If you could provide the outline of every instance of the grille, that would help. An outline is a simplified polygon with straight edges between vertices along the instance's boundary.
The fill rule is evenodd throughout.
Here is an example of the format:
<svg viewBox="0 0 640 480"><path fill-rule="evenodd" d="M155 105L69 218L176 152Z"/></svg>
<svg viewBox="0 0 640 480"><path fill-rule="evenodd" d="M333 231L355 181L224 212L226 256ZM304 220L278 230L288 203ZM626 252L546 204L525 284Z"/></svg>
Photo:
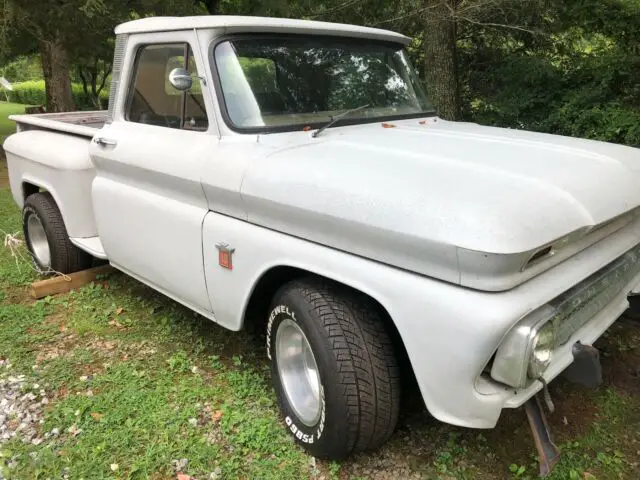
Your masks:
<svg viewBox="0 0 640 480"><path fill-rule="evenodd" d="M556 327L557 339L557 345L563 345L568 341L571 335L606 307L640 272L640 244L635 247L579 284L550 302L557 312L552 319Z"/></svg>
<svg viewBox="0 0 640 480"><path fill-rule="evenodd" d="M106 123L112 123L114 114L116 96L118 88L126 47L127 39L127 35L121 34L116 36L116 40L114 54L109 100L108 115Z"/></svg>

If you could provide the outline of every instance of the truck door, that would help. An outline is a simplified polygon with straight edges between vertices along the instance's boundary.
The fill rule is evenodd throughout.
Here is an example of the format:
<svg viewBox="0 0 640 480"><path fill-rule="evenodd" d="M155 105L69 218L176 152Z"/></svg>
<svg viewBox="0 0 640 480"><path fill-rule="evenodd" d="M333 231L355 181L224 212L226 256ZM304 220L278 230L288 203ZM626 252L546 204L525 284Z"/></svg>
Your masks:
<svg viewBox="0 0 640 480"><path fill-rule="evenodd" d="M89 149L96 168L96 177L92 185L93 206L101 242L112 264L171 297L208 316L212 316L204 275L201 229L208 207L200 182L203 165L211 155L218 142L217 132L211 132L207 105L211 105L204 86L195 78L191 90L181 92L172 87L168 79L170 70L179 67L186 68L193 74L204 73L204 63L197 48L193 48L194 32L164 32L152 34L141 34L130 37L124 54L128 64L123 67L117 100L114 106L112 122L97 134Z"/></svg>

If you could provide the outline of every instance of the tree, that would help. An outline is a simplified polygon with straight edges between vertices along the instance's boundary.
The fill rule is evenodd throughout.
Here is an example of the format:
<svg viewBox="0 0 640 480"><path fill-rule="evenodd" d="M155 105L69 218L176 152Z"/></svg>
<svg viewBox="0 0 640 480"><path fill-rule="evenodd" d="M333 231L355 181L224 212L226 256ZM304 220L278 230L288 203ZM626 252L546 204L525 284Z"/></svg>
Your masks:
<svg viewBox="0 0 640 480"><path fill-rule="evenodd" d="M221 0L193 0L197 4L201 4L204 9L211 15L216 15L220 13L220 8Z"/></svg>
<svg viewBox="0 0 640 480"><path fill-rule="evenodd" d="M72 96L70 76L70 63L65 32L67 28L71 30L80 23L81 17L78 12L78 2L71 1L67 2L52 0L37 1L33 0L6 0L0 14L2 23L11 26L3 28L4 46L11 42L6 36L17 30L22 36L35 44L40 54L45 82L47 107L48 111L62 111L75 109L75 104Z"/></svg>
<svg viewBox="0 0 640 480"><path fill-rule="evenodd" d="M433 102L437 105L438 114L443 118L449 120L461 120L461 107L458 77L456 46L457 39L456 35L455 0L424 0L425 9L424 36L427 89Z"/></svg>
<svg viewBox="0 0 640 480"><path fill-rule="evenodd" d="M82 83L86 93L90 94L96 107L100 107L99 94L105 86L110 73L113 50L113 29L117 24L130 19L152 14L157 15L203 13L202 8L197 8L191 0L15 0L6 0L0 10L0 21L1 45L5 54L11 53L16 54L23 50L39 51L45 83L47 110L52 112L74 110L76 106L72 96L71 82L72 74Z"/></svg>

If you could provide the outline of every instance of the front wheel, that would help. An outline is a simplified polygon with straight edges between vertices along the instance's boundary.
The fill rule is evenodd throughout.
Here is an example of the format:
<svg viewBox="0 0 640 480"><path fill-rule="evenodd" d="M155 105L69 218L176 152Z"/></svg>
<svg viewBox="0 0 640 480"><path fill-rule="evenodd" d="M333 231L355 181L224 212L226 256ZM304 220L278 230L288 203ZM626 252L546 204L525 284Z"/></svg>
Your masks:
<svg viewBox="0 0 640 480"><path fill-rule="evenodd" d="M376 449L384 443L394 430L399 412L400 396L399 370L391 340L385 329L379 308L362 295L321 280L309 279L290 282L279 290L273 300L267 325L267 350L270 361L274 387L285 425L297 442L316 457L338 460L362 451Z"/></svg>

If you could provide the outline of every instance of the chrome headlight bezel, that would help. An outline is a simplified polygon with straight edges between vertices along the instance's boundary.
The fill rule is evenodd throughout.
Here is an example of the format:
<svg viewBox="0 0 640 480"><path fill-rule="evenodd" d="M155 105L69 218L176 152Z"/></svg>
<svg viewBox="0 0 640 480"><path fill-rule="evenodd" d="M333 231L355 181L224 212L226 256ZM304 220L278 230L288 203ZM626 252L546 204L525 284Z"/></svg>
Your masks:
<svg viewBox="0 0 640 480"><path fill-rule="evenodd" d="M534 378L539 377L550 364L555 344L555 326L551 320L556 313L556 309L549 305L545 305L532 313L524 317L504 338L497 350L491 368L491 377L495 380L516 388L523 388L530 384L532 375L537 374ZM551 333L553 339L549 351L549 358L540 365L532 364L536 346L541 339L540 333L547 335ZM543 339L548 343L547 339Z"/></svg>

